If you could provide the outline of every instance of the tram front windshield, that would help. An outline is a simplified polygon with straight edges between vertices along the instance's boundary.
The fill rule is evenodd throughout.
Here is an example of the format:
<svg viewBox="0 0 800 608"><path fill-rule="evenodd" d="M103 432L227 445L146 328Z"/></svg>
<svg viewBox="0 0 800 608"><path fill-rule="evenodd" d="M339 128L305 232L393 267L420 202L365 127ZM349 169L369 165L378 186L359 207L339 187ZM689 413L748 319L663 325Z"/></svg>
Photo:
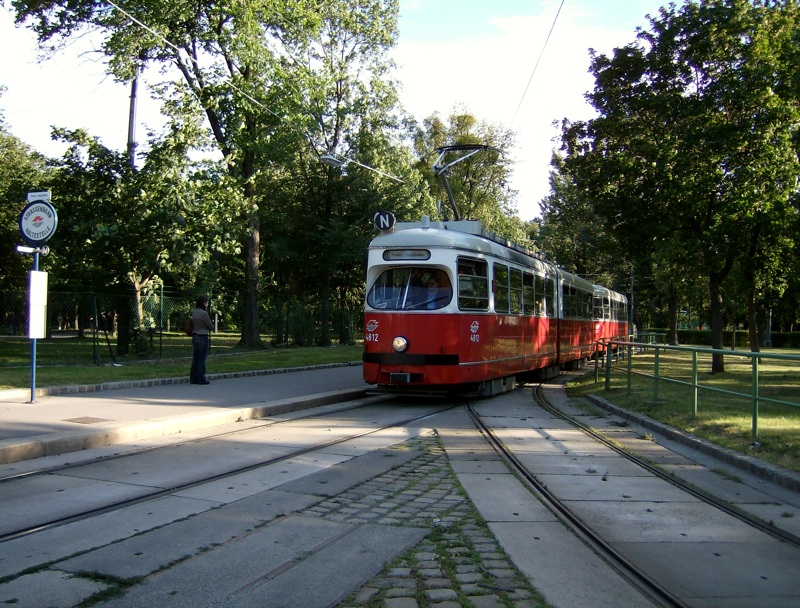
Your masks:
<svg viewBox="0 0 800 608"><path fill-rule="evenodd" d="M452 291L451 284L445 272L437 268L416 266L414 267L397 267L386 270L378 278L372 286L367 296L367 304L372 308L388 310L432 310L439 309L447 305L452 300Z"/></svg>

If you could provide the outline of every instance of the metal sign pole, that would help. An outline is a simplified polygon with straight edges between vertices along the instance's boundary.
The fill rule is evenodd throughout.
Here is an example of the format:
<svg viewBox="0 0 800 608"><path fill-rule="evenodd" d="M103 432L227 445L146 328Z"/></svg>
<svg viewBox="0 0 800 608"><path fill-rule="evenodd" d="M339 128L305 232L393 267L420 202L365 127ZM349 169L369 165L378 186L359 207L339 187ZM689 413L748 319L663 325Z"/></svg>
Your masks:
<svg viewBox="0 0 800 608"><path fill-rule="evenodd" d="M31 337L31 363L30 386L30 403L36 403L36 398L35 390L36 382L36 370L37 348L37 337ZM39 267L39 253L38 248L33 255L33 271L38 273ZM31 316L34 312L33 306L29 306L29 313Z"/></svg>
<svg viewBox="0 0 800 608"><path fill-rule="evenodd" d="M28 192L27 197L28 205L24 208L19 218L20 235L31 246L17 246L17 252L25 254L34 254L33 267L30 275L29 298L29 336L31 340L31 391L30 403L36 403L36 373L37 337L46 337L47 319L47 273L39 272L39 260L40 252L45 256L50 250L45 244L55 232L57 225L57 212L50 203L51 191L40 192Z"/></svg>

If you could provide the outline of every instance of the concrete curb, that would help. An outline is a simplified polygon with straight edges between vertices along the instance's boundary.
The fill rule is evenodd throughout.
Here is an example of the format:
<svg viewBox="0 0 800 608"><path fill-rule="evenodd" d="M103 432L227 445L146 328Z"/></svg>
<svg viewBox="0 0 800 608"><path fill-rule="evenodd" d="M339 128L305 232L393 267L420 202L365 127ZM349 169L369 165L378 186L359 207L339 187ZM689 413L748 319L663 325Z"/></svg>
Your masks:
<svg viewBox="0 0 800 608"><path fill-rule="evenodd" d="M34 392L36 397L51 396L113 390L182 384L189 384L188 376L178 377L123 381L92 384L59 386L36 388ZM335 363L286 368L278 368L238 372L230 372L207 375L210 380L219 380L271 375L284 373L341 367L362 366L362 361ZM30 389L10 389L0 391L0 401L23 399L30 396Z"/></svg>
<svg viewBox="0 0 800 608"><path fill-rule="evenodd" d="M794 491L800 491L800 474L776 466L755 458L718 445L657 421L645 415L628 411L617 406L596 395L589 394L585 396L594 404L614 414L657 432L673 440L693 448L701 452L715 457L724 462Z"/></svg>
<svg viewBox="0 0 800 608"><path fill-rule="evenodd" d="M366 388L340 390L284 399L265 404L226 408L193 414L184 414L133 422L115 422L93 425L93 428L44 434L18 439L0 440L0 464L9 464L25 460L129 442L168 435L290 412L317 406L335 403L365 397L367 392Z"/></svg>

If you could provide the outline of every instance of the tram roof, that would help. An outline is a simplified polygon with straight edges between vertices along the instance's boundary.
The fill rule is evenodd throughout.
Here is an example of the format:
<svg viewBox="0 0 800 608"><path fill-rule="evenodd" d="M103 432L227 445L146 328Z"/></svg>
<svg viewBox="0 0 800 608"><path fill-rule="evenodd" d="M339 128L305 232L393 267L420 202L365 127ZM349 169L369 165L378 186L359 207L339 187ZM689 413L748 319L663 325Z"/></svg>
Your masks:
<svg viewBox="0 0 800 608"><path fill-rule="evenodd" d="M600 285L594 284L594 296L607 296L614 300L621 302L627 302L627 298L625 295L610 289L604 286Z"/></svg>
<svg viewBox="0 0 800 608"><path fill-rule="evenodd" d="M460 249L511 260L522 265L533 266L539 265L556 266L541 255L486 230L479 221L465 220L438 222L425 221L424 217L422 222L398 222L393 232L382 233L371 242L370 248L405 247L449 248Z"/></svg>

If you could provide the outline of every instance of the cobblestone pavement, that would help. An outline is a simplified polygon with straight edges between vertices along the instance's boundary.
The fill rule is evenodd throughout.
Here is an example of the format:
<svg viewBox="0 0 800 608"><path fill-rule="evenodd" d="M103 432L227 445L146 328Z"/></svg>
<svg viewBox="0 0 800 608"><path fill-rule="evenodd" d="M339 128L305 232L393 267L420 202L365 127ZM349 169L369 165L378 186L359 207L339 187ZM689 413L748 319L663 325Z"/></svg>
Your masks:
<svg viewBox="0 0 800 608"><path fill-rule="evenodd" d="M394 447L398 449L416 448L423 451L424 455L373 479L352 488L347 492L309 508L303 514L348 523L373 523L431 528L431 533L418 546L385 567L382 573L340 604L342 608L358 607L377 608L452 608L461 607L484 608L530 608L548 606L513 565L463 491L436 435L431 433Z"/></svg>

